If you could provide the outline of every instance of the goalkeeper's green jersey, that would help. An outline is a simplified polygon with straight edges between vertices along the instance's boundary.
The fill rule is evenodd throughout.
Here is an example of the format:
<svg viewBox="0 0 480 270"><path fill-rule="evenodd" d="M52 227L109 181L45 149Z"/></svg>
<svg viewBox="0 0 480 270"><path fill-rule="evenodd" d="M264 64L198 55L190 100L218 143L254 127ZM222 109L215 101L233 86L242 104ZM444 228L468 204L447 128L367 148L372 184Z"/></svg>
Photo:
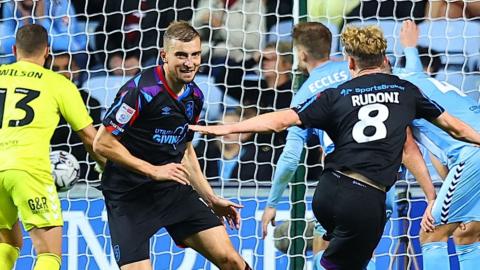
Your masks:
<svg viewBox="0 0 480 270"><path fill-rule="evenodd" d="M81 130L93 122L89 115L79 92L75 85L63 76L36 64L25 61L19 61L12 64L0 66L0 171L13 169L39 173L51 173L49 154L50 140L62 114L74 131Z"/></svg>

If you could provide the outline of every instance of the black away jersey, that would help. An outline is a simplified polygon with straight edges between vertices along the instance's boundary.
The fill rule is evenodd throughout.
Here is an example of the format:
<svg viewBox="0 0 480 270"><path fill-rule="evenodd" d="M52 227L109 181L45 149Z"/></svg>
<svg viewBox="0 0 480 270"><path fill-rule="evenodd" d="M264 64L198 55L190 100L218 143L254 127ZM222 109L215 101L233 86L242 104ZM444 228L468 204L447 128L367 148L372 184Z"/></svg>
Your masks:
<svg viewBox="0 0 480 270"><path fill-rule="evenodd" d="M327 132L335 145L334 152L326 156L325 167L336 170L349 170L357 172L389 188L393 185L401 162L403 147L406 137L406 128L414 118L424 118L431 121L438 117L444 110L438 104L424 96L418 88L412 84L393 75L377 73L361 76L353 79L340 85L336 88L329 89L293 109L298 113L304 127L319 128Z"/></svg>
<svg viewBox="0 0 480 270"><path fill-rule="evenodd" d="M184 155L187 143L193 139L193 132L188 130L188 124L196 124L203 105L203 94L197 85L193 82L186 84L183 93L178 97L166 83L162 65L144 71L133 78L120 88L112 105L103 120L103 124L108 131L119 138L120 142L126 147L131 154L154 165L162 165L170 163L180 163ZM152 181L146 177L137 175L109 161L104 172L109 176L109 170L113 169L132 175L131 180L123 184L116 179L102 178L102 188L119 191L123 189L130 189L141 183Z"/></svg>

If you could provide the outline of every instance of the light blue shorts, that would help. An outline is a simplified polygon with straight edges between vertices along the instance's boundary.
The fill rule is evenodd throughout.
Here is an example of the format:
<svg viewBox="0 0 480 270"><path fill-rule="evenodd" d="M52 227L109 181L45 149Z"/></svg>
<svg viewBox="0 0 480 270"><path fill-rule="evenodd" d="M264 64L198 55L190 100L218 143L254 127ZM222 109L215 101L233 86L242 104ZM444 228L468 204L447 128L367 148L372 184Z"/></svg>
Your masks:
<svg viewBox="0 0 480 270"><path fill-rule="evenodd" d="M389 219L395 210L393 210L397 208L395 203L396 199L396 195L395 186L392 186L390 190L387 192L386 197L386 214L387 220ZM315 225L313 234L315 235L313 236L323 236L326 232L326 231L321 225L318 221L315 220Z"/></svg>
<svg viewBox="0 0 480 270"><path fill-rule="evenodd" d="M460 222L466 223L474 221L480 221L480 149L475 148L473 150L467 151L463 158L459 158L459 162L451 168L442 186L432 209L432 214L435 220L435 225L439 225Z"/></svg>

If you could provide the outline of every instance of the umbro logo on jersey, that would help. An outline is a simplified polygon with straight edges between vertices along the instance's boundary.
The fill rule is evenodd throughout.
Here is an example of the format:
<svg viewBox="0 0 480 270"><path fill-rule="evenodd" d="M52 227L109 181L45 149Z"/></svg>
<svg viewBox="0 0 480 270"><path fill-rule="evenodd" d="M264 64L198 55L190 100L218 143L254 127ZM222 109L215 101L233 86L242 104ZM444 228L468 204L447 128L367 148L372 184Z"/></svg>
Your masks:
<svg viewBox="0 0 480 270"><path fill-rule="evenodd" d="M164 107L162 109L162 115L169 115L172 109L168 106Z"/></svg>

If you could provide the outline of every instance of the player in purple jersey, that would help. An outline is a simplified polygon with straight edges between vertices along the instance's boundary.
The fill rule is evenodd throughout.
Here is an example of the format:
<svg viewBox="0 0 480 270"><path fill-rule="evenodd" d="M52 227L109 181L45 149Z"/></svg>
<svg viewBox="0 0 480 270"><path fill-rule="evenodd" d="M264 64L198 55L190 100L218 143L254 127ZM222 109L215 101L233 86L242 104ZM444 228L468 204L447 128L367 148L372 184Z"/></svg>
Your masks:
<svg viewBox="0 0 480 270"><path fill-rule="evenodd" d="M386 220L385 215L385 192L394 184L401 161L407 126L416 118L425 118L441 127L457 138L480 145L480 135L464 123L445 112L439 105L425 97L416 86L395 76L384 73L386 42L380 29L375 26L360 28L348 26L342 34L342 39L348 58L352 79L334 88L328 89L296 108L261 115L236 124L219 126L190 126L192 130L208 134L219 135L244 132L279 132L294 124L306 128L319 128L325 131L335 144L335 150L325 158L325 168L316 189L312 204L312 208L317 219L326 230L330 243L322 257L321 264L327 269L342 269L357 270L364 269L381 237Z"/></svg>
<svg viewBox="0 0 480 270"><path fill-rule="evenodd" d="M188 130L188 125L196 123L203 105L203 94L193 80L201 61L201 42L198 32L186 22L174 22L167 28L164 38L164 49L161 54L164 64L144 71L127 82L119 91L114 102L106 115L94 144L95 151L109 158L102 179L102 185L107 211L114 255L121 269L152 269L150 260L149 240L160 228L165 227L177 245L193 248L221 269L251 269L233 247L219 217L226 220L232 227L239 228L240 216L236 209L242 206L216 196L202 173L192 145L193 132Z"/></svg>

